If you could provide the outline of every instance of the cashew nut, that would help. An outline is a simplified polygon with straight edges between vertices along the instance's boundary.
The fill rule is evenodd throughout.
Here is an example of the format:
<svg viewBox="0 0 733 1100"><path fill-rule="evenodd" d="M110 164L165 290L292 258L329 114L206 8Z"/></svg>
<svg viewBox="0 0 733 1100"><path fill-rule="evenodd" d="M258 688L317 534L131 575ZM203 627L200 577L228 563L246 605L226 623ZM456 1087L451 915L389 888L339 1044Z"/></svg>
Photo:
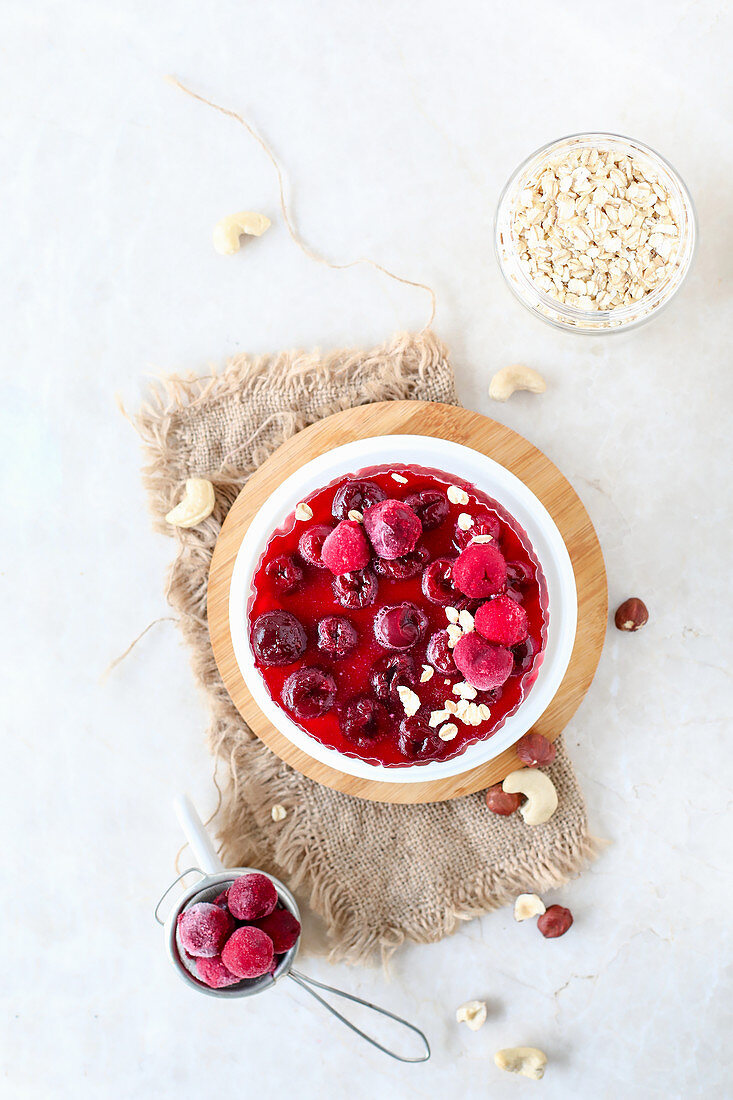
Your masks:
<svg viewBox="0 0 733 1100"><path fill-rule="evenodd" d="M518 808L526 824L533 826L548 821L557 808L558 802L557 793L553 783L547 775L535 768L522 768L511 773L503 780L502 787L505 793L520 793L526 795L526 801Z"/></svg>
<svg viewBox="0 0 733 1100"><path fill-rule="evenodd" d="M215 226L213 232L213 242L215 250L224 255L237 253L240 247L240 236L245 235L259 237L270 227L272 221L264 215L255 212L245 211L222 218Z"/></svg>
<svg viewBox="0 0 733 1100"><path fill-rule="evenodd" d="M525 893L518 896L515 901L514 910L514 916L516 921L523 921L532 917L541 915L546 912L546 908L544 904L537 894L531 893Z"/></svg>
<svg viewBox="0 0 733 1100"><path fill-rule="evenodd" d="M529 1078L537 1080L542 1079L547 1061L546 1053L536 1048L526 1047L500 1049L494 1056L495 1064L501 1069L513 1073L517 1073Z"/></svg>
<svg viewBox="0 0 733 1100"><path fill-rule="evenodd" d="M472 1000L461 1005L456 1012L456 1018L457 1022L464 1022L472 1030L477 1031L482 1027L487 1018L487 1006L485 1002L478 1000Z"/></svg>
<svg viewBox="0 0 733 1100"><path fill-rule="evenodd" d="M191 478L186 480L184 494L180 502L165 517L168 523L181 528L194 528L212 513L215 505L215 492L213 484L205 478Z"/></svg>
<svg viewBox="0 0 733 1100"><path fill-rule="evenodd" d="M536 371L521 364L515 364L499 370L491 379L489 390L489 395L492 399L503 402L507 400L516 390L525 390L535 393L543 393L546 389L545 379Z"/></svg>

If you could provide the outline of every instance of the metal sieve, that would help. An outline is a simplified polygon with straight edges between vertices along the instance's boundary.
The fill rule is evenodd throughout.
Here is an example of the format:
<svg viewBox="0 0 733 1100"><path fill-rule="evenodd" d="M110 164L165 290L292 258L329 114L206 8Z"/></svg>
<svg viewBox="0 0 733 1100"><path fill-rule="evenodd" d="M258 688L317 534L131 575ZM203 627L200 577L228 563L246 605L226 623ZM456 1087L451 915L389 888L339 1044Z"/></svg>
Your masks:
<svg viewBox="0 0 733 1100"><path fill-rule="evenodd" d="M155 918L164 929L166 950L180 977L199 992L222 999L253 996L275 987L280 980L289 977L345 1025L379 1050L401 1062L414 1063L427 1061L431 1056L427 1038L419 1028L388 1010L349 993L313 979L292 968L301 939L281 958L274 973L253 979L244 979L237 984L219 989L211 988L198 979L193 969L194 963L188 961L180 950L177 935L178 917L187 907L200 902L211 902L240 875L253 872L268 874L255 868L224 868L214 848L210 837L189 797L185 794L175 801L176 811L198 866L189 868L176 878L161 897L154 911ZM318 993L317 989L363 1006L407 1029L420 1037L424 1050L419 1056L406 1056L387 1047L355 1025ZM200 878L180 896L165 919L160 916L161 907L173 888L186 876L195 873ZM280 902L300 921L300 915L296 901L289 889L275 877L267 874L277 891Z"/></svg>

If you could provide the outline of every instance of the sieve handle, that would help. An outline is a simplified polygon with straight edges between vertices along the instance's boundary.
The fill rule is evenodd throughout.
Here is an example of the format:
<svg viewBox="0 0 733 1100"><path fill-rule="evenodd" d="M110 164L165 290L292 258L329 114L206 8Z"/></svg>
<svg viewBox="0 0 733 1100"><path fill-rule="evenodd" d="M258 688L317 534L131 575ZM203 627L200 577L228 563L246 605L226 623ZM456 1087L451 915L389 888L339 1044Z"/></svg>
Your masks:
<svg viewBox="0 0 733 1100"><path fill-rule="evenodd" d="M174 800L174 807L180 823L193 853L199 866L205 874L216 874L225 869L214 847L210 836L188 794L184 793Z"/></svg>
<svg viewBox="0 0 733 1100"><path fill-rule="evenodd" d="M291 970L289 976L331 1013L353 1031L375 1047L396 1060L408 1063L418 1063L428 1061L431 1053L429 1043L426 1036L419 1028L393 1013L356 996ZM311 987L315 987L361 1005L391 1019L419 1036L424 1047L424 1053L415 1057L404 1056L386 1047L355 1025L330 1004Z"/></svg>

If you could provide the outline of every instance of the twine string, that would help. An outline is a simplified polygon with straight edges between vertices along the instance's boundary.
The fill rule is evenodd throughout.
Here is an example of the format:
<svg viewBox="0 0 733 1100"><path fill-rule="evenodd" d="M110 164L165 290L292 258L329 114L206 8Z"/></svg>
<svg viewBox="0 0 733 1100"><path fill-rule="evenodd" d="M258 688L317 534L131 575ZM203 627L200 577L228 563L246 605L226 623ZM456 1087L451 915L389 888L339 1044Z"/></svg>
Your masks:
<svg viewBox="0 0 733 1100"><path fill-rule="evenodd" d="M362 265L367 265L399 283L423 290L430 296L431 306L430 316L423 331L430 328L435 318L437 301L435 291L427 284L400 276L368 257L363 257L344 263L337 263L326 259L317 253L303 240L293 222L287 206L283 173L275 154L267 142L247 120L235 111L222 106L190 89L170 74L165 80L192 98L210 107L240 124L259 145L270 161L277 175L280 207L287 231L294 244L311 260L335 270L344 270Z"/></svg>

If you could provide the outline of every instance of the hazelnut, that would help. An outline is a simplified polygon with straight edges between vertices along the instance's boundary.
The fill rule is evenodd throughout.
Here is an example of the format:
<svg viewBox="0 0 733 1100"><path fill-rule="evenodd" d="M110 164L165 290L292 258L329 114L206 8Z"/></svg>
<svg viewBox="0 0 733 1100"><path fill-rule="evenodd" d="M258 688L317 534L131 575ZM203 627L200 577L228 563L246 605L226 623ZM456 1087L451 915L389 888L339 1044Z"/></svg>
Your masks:
<svg viewBox="0 0 733 1100"><path fill-rule="evenodd" d="M534 732L529 732L518 741L515 747L519 760L527 767L542 767L547 766L553 762L556 756L556 746L542 735Z"/></svg>
<svg viewBox="0 0 733 1100"><path fill-rule="evenodd" d="M635 632L647 623L649 615L646 605L641 599L633 597L624 601L615 612L615 625L619 630L627 632Z"/></svg>
<svg viewBox="0 0 733 1100"><path fill-rule="evenodd" d="M519 793L508 793L504 791L501 784L497 784L487 789L485 797L487 807L494 813L506 816L515 812L521 804L524 796Z"/></svg>
<svg viewBox="0 0 733 1100"><path fill-rule="evenodd" d="M538 917L537 926L542 935L546 938L556 938L565 934L574 921L570 910L559 905L552 905L542 914Z"/></svg>

